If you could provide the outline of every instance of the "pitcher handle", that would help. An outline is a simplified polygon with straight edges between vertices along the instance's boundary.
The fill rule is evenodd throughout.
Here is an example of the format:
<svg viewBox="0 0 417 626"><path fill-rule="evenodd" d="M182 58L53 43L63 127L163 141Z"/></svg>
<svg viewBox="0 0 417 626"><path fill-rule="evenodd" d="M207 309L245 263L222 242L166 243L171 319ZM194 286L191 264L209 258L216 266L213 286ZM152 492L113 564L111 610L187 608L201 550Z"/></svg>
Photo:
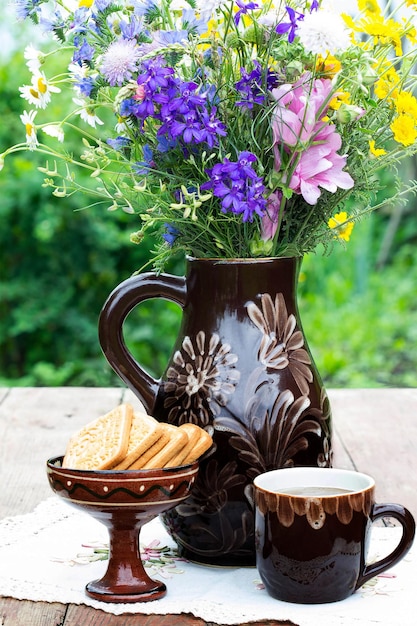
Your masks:
<svg viewBox="0 0 417 626"><path fill-rule="evenodd" d="M123 329L123 324L127 316L139 303L152 298L162 298L173 302L184 308L187 290L185 277L180 277L168 274L157 274L153 272L150 272L130 277L118 285L109 295L100 313L98 327L100 344L103 352L111 367L135 394L144 405L147 411L152 414L160 384L160 380L153 378L134 358L127 348L124 340Z"/></svg>

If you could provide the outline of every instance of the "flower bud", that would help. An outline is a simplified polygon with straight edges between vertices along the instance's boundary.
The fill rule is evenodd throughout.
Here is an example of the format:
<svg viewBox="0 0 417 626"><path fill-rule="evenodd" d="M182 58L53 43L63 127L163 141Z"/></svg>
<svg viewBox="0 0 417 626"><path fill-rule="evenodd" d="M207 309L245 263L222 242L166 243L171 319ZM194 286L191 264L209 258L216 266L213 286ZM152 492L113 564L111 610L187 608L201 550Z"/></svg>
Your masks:
<svg viewBox="0 0 417 626"><path fill-rule="evenodd" d="M233 32L231 32L227 35L226 40L226 46L233 49L237 49L240 45L241 44L240 39L237 33Z"/></svg>
<svg viewBox="0 0 417 626"><path fill-rule="evenodd" d="M263 30L260 29L259 24L256 28L254 24L252 24L243 32L243 40L246 42L255 44L259 46L263 43L265 39Z"/></svg>
<svg viewBox="0 0 417 626"><path fill-rule="evenodd" d="M366 67L362 73L361 71L358 77L359 82L366 86L372 86L376 81L379 77L377 71L371 67Z"/></svg>
<svg viewBox="0 0 417 626"><path fill-rule="evenodd" d="M140 244L144 237L144 232L142 230L135 232L131 233L130 237L130 241L135 244Z"/></svg>
<svg viewBox="0 0 417 626"><path fill-rule="evenodd" d="M251 254L255 257L259 257L268 256L271 254L273 246L273 240L263 240L256 236L250 243L250 248Z"/></svg>
<svg viewBox="0 0 417 626"><path fill-rule="evenodd" d="M343 103L339 108L336 113L337 120L342 124L346 124L354 121L361 118L364 115L365 111L361 108L357 106L345 104Z"/></svg>

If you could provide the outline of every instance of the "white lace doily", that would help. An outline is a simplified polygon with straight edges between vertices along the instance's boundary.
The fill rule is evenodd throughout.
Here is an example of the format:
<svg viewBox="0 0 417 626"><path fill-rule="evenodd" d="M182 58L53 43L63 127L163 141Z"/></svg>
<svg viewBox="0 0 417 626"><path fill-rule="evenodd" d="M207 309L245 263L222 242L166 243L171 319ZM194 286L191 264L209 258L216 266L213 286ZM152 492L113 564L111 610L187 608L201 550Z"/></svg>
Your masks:
<svg viewBox="0 0 417 626"><path fill-rule="evenodd" d="M412 549L400 563L384 575L372 580L347 600L331 604L306 606L285 603L272 599L261 586L256 568L217 568L201 566L173 558L171 549L176 546L157 518L148 524L141 531L141 543L145 548L145 559L153 560L151 576L163 579L169 590L164 598L149 603L123 604L100 603L87 597L83 592L86 583L103 575L107 565L106 560L93 560L103 555L101 549L107 541L107 529L87 514L79 512L57 498L52 497L42 503L30 514L6 519L0 522L0 595L38 601L84 604L113 613L171 614L190 613L207 621L233 625L248 621L275 619L284 621L289 620L301 626L322 626L327 623L336 626L368 626L373 623L389 626L415 626L415 617L409 609L417 587L417 568ZM379 558L391 551L398 541L400 528L373 528L371 557Z"/></svg>

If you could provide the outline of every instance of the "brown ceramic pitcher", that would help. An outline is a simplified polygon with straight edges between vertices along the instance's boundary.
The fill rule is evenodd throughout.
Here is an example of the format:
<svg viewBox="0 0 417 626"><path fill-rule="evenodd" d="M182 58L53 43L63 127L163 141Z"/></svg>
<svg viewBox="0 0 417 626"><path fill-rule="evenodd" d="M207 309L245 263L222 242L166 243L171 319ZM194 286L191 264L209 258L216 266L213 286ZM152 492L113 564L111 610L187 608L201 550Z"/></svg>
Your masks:
<svg viewBox="0 0 417 626"><path fill-rule="evenodd" d="M331 466L331 420L329 404L302 330L297 304L296 291L301 258L285 258L234 260L189 258L185 277L164 274L146 273L127 279L111 293L100 314L99 335L102 349L111 366L157 419L178 425L185 422L193 422L210 431L216 444L216 451L201 464L199 477L191 495L186 501L163 516L164 522L184 557L203 563L222 565L255 564L254 519L252 500L252 481L259 474L268 470L297 465ZM127 349L123 337L123 323L129 312L141 302L151 298L162 298L177 303L183 310L181 329L168 366L160 381L148 374Z"/></svg>

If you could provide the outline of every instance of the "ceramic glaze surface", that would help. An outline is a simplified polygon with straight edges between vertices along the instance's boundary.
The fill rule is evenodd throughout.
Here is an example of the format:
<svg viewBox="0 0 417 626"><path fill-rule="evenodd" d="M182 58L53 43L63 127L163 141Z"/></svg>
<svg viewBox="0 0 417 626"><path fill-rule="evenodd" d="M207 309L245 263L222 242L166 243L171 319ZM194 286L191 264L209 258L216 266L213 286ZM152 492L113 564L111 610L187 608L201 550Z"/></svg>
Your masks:
<svg viewBox="0 0 417 626"><path fill-rule="evenodd" d="M193 259L188 260L186 277L146 274L129 279L116 288L103 308L99 325L101 345L108 361L156 418L178 425L190 421L206 429L213 435L217 450L200 464L199 477L189 499L162 516L167 528L178 543L182 556L204 563L235 565L255 564L255 544L252 481L257 475L271 469L304 465L327 467L331 465L331 414L327 397L302 330L296 296L300 259L239 260ZM140 302L151 297L162 297L178 303L183 311L181 330L165 373L159 381L149 376L127 350L123 340L122 324L129 311Z"/></svg>
<svg viewBox="0 0 417 626"><path fill-rule="evenodd" d="M139 536L141 527L159 514L183 501L189 494L198 474L198 463L165 469L133 470L109 470L97 471L62 468L62 457L54 457L47 462L47 474L52 490L70 504L88 513L105 525L109 531L110 548L108 568L102 579L87 583L86 593L95 599L106 602L125 603L151 601L163 597L166 592L166 586L163 582L151 579L145 571L140 557Z"/></svg>
<svg viewBox="0 0 417 626"><path fill-rule="evenodd" d="M409 549L414 538L415 526L414 519L408 510L398 504L376 504L374 498L375 485L373 479L366 475L346 470L311 468L271 471L255 478L256 536L257 566L261 578L269 594L273 597L283 601L299 603L324 603L340 601L350 595L372 577L386 570L403 557ZM371 526L374 521L384 517L392 517L398 520L403 528L403 535L395 550L383 559L368 565L367 560ZM326 495L301 495L302 489L318 494L320 490L327 491ZM342 491L328 495L332 488L335 492L338 486Z"/></svg>

